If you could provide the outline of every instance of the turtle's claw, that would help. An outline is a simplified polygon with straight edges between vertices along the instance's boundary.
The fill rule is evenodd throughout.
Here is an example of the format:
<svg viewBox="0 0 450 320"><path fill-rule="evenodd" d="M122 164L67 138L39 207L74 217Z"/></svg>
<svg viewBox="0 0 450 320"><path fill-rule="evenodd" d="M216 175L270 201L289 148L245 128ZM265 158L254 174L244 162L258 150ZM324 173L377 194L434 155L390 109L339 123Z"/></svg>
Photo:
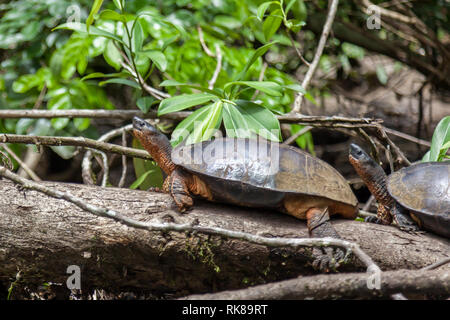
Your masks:
<svg viewBox="0 0 450 320"><path fill-rule="evenodd" d="M345 259L346 255L340 248L334 248L328 247L323 249L319 248L314 248L312 254L315 259L312 263L312 267L316 270L323 272L332 272L330 271L336 272L337 268L343 263L345 263Z"/></svg>
<svg viewBox="0 0 450 320"><path fill-rule="evenodd" d="M378 217L374 216L368 216L363 220L366 222L378 224L382 224L381 220Z"/></svg>

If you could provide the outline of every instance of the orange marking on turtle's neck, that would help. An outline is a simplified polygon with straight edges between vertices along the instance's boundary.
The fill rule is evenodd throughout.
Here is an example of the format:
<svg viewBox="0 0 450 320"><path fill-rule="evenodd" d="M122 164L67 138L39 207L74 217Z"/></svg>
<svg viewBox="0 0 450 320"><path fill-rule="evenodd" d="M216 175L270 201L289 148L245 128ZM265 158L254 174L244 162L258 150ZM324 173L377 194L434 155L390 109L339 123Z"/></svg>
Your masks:
<svg viewBox="0 0 450 320"><path fill-rule="evenodd" d="M161 135L150 136L149 134L145 134L137 130L133 130L133 133L135 136L141 143L144 148L151 156L157 163L166 174L169 175L178 167L171 161L171 147L170 143L167 138Z"/></svg>

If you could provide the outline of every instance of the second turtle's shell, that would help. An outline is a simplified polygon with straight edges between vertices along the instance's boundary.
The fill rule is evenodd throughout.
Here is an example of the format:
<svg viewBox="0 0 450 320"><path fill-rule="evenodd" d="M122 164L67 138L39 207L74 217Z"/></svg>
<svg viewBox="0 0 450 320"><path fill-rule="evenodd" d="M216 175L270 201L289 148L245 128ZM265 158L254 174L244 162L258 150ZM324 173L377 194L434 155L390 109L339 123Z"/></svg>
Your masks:
<svg viewBox="0 0 450 320"><path fill-rule="evenodd" d="M393 198L404 207L411 211L416 218L420 220L420 223L424 229L446 237L450 239L450 162L425 162L411 165L393 173L388 178L387 183L388 191Z"/></svg>

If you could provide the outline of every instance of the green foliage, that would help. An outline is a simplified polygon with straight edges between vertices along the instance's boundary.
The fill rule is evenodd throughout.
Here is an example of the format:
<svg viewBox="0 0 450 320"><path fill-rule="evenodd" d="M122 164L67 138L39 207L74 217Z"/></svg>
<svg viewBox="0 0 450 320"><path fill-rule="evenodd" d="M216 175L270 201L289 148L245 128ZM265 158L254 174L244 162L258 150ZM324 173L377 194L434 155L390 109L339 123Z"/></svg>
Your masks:
<svg viewBox="0 0 450 320"><path fill-rule="evenodd" d="M450 157L446 155L447 152L450 147L450 116L446 116L438 123L433 134L430 150L426 153L422 159L422 162L437 161L443 161L450 158Z"/></svg>

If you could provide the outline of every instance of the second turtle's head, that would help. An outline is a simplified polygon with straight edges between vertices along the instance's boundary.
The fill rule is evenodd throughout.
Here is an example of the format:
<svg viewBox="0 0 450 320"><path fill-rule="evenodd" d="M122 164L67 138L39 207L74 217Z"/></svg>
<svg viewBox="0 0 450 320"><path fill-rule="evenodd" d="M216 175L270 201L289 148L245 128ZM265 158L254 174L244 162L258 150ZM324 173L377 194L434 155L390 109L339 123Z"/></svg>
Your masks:
<svg viewBox="0 0 450 320"><path fill-rule="evenodd" d="M371 179L372 175L378 174L378 170L382 170L380 166L360 147L358 145L351 143L349 150L349 160L352 165L360 177L361 176L365 181L365 177Z"/></svg>

